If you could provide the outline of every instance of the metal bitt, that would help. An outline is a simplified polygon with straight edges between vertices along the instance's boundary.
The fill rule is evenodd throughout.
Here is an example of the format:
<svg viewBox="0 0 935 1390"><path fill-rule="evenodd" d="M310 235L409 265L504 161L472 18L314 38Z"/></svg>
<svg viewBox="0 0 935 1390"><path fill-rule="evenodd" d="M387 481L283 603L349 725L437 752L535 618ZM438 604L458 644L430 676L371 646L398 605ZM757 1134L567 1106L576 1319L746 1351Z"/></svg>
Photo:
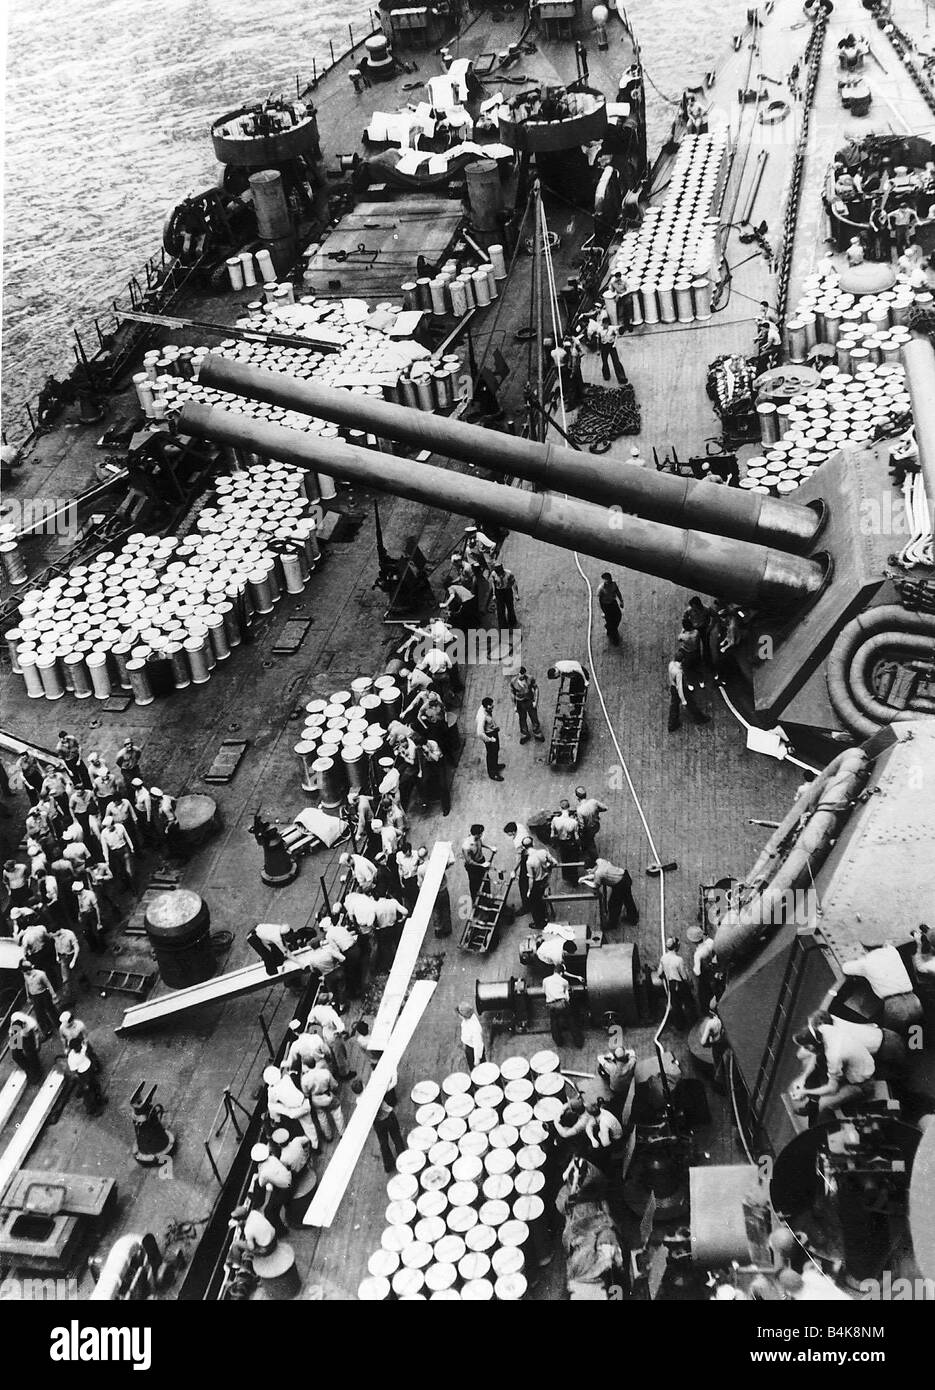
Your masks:
<svg viewBox="0 0 935 1390"><path fill-rule="evenodd" d="M141 1081L130 1098L130 1102L135 1134L134 1159L143 1166L162 1164L175 1147L176 1137L163 1123L163 1107L153 1101L157 1087L154 1083L144 1095L146 1083Z"/></svg>
<svg viewBox="0 0 935 1390"><path fill-rule="evenodd" d="M933 523L935 523L935 509L931 505L935 500L935 351L928 337L919 337L906 344L902 351L903 364L906 370L920 464L926 495L929 501Z"/></svg>
<svg viewBox="0 0 935 1390"><path fill-rule="evenodd" d="M260 873L262 881L269 886L282 886L292 882L298 874L298 863L287 847L278 828L263 818L258 810L255 814L253 823L249 832L263 850L264 860Z"/></svg>
<svg viewBox="0 0 935 1390"><path fill-rule="evenodd" d="M200 383L423 448L504 474L516 476L588 501L617 505L643 518L798 552L808 550L825 522L823 509L713 485L708 481L674 476L632 466L610 469L605 458L598 464L585 452L528 440L344 390L333 389L209 353L199 371Z"/></svg>
<svg viewBox="0 0 935 1390"><path fill-rule="evenodd" d="M659 524L574 499L524 492L423 464L250 419L215 407L190 402L181 410L179 432L246 449L260 455L350 479L371 488L484 521L490 521L541 540L729 600L758 607L781 608L803 603L819 593L827 577L827 564L745 542Z"/></svg>

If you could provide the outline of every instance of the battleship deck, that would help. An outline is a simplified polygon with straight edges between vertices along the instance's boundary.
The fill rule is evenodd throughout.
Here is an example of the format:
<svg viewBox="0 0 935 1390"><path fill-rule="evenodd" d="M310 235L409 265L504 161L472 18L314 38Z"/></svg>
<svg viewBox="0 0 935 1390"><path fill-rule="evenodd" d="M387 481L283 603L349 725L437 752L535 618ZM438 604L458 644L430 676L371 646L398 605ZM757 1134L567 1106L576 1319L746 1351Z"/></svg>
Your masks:
<svg viewBox="0 0 935 1390"><path fill-rule="evenodd" d="M379 664L380 608L368 585L376 563L370 526L341 556L334 555L316 580L316 621L300 658L304 674L287 661L262 669L281 613L250 655L241 654L197 696L176 698L160 709L131 709L95 731L86 726L96 710L43 708L32 723L36 739L47 742L62 722L111 755L128 732L144 747L144 767L169 788L211 791L220 802L226 830L189 867L182 882L206 896L214 927L235 931L235 945L223 968L230 969L250 958L243 936L255 920L284 920L303 925L318 902L317 877L334 856L322 851L305 861L294 885L273 891L258 881L258 852L247 832L256 805L272 808L284 822L307 803L283 712L343 685ZM79 1005L103 1058L111 1104L103 1116L88 1122L74 1099L30 1156L30 1166L113 1174L132 1207L128 1228L162 1230L169 1219L204 1217L210 1208L213 1181L201 1146L225 1085L249 1105L263 1055L256 1019L262 1008L275 1037L291 1015L292 995L274 984L266 997L232 1002L145 1038L118 1039L110 1032L122 1016L116 1000L85 996ZM765 770L744 748L742 734L722 708L711 726L667 734L664 667L684 598L661 583L627 580L623 646L609 649L595 628L595 671L603 682L610 715L665 858L677 859L680 871L667 879L667 922L679 933L696 920L698 885L743 868L754 857L763 834L748 819L779 817L799 777L792 769ZM417 843L463 838L472 820L484 822L504 864L510 855L502 824L570 793L580 780L609 806L601 848L631 869L642 914L636 937L647 962L658 958L658 888L642 874L649 861L642 830L616 767L615 754L594 702L591 712L592 738L575 774L551 771L541 744L519 745L515 721L507 716L507 676L498 665L469 670L462 725L468 740L454 779L450 817L415 818ZM522 656L543 682L543 717L548 721L554 697L543 670L552 658L574 655L588 660L581 641L569 643L569 613L583 633L585 590L568 554L513 536L503 552L521 585ZM529 919L520 919L486 958L462 955L455 935L444 942L428 941L423 957L442 956L439 985L401 1068L401 1095L422 1077L440 1078L461 1065L454 1007L475 983L519 973L517 950ZM353 1296L373 1244L373 1222L385 1207L384 1175L372 1140L331 1231L298 1237L300 1269L330 1297ZM142 1078L159 1082L158 1098L181 1137L170 1183L132 1163L126 1098ZM489 783L470 726L471 713L489 692L504 726L505 783ZM190 769L205 769L213 743L234 723L252 745L231 787L208 789ZM729 1128L720 1117L713 1133L697 1136L703 1148L731 1159ZM585 1051L564 1054L570 1067L590 1070L603 1039L590 1032ZM540 1037L497 1040L495 1058L546 1045ZM463 873L450 870L453 911L465 889ZM404 1129L413 1121L408 1101L400 1111ZM647 1050L649 1033L639 1029L633 1040Z"/></svg>
<svg viewBox="0 0 935 1390"><path fill-rule="evenodd" d="M381 597L370 588L377 567L373 524L368 515L353 543L335 546L303 596L285 600L250 648L239 650L207 686L150 706L104 715L94 702L28 702L18 685L5 695L6 724L48 747L64 725L109 759L129 733L142 745L145 774L170 791L210 791L220 804L224 833L190 861L182 882L206 896L214 926L235 933L224 970L249 960L244 934L258 920L307 921L318 904L318 874L333 877L335 854L317 852L290 887L269 890L258 879L258 852L247 829L258 804L287 821L305 805L289 713L379 667L385 648ZM665 878L666 929L682 936L697 917L698 885L747 868L764 837L751 819L779 820L801 774L746 752L743 731L719 702L711 725L666 733L666 668L686 596L660 581L620 575L626 605L620 647L607 647L598 616L587 645L587 592L570 554L512 535L502 553L518 577L521 650L514 652L541 679L543 724L548 727L555 695L544 670L557 657L578 657L598 675L610 718L662 856L680 866ZM274 983L266 995L213 1008L167 1032L119 1040L112 1032L122 1012L116 999L84 995L79 1004L103 1059L110 1105L101 1117L88 1121L73 1098L29 1156L29 1166L115 1176L123 1201L108 1239L127 1229L162 1232L170 1219L196 1220L208 1213L216 1190L203 1148L225 1086L250 1107L266 1053L256 1020L261 1009L275 1037L291 1015L293 996ZM651 854L594 693L590 705L591 737L578 769L571 775L548 768L544 744L519 745L502 665L470 667L461 724L466 743L454 781L450 817L415 817L414 842L461 841L471 821L482 821L506 865L510 851L501 827L583 784L607 804L601 851L631 869L641 913L639 928L626 930L649 963L658 959L661 927L659 881L643 876ZM718 352L748 348L757 301L770 291L765 264L760 257L735 268L731 299L711 323L637 333L622 350L643 411L642 445L693 452L718 428L703 391L705 368ZM454 1006L481 981L517 973L517 945L527 926L522 918L487 957L464 956L453 937L425 945L423 967L440 970L438 987L399 1071L401 1096L421 1077L441 1078L462 1064ZM353 1298L377 1236L385 1200L382 1168L372 1139L356 1171L333 1228L294 1235L306 1297ZM126 1098L141 1079L159 1082L158 1096L180 1138L168 1182L133 1164ZM37 442L27 489L68 492L87 479L88 431L58 431ZM841 118L829 65L813 113L813 142L801 229L818 216L818 188ZM420 531L429 558L440 557L460 531L460 522L399 501L383 514L389 547ZM805 44L798 5L779 1L764 31L764 67L781 79ZM505 782L489 782L472 728L473 711L490 693L503 728ZM233 733L251 744L230 786L209 788L201 782L218 742ZM716 1111L711 1128L696 1135L697 1151L723 1163L738 1158L727 1117ZM277 660L271 650L284 622L301 610L312 616L312 628L298 656ZM782 201L785 161L771 158L755 216L765 216ZM825 43L835 45L839 27L868 24L855 0L843 0L835 10ZM583 1051L566 1050L562 1061L576 1070L590 1070L603 1039L591 1032ZM497 1039L494 1058L539 1049L543 1038ZM804 275L822 246L802 229L795 274ZM728 67L709 98L731 106L738 82ZM501 326L506 337L526 323L518 297ZM234 1142L230 1124L214 1147L223 1166ZM450 873L453 910L466 885L457 866ZM607 467L621 466L631 437L606 456ZM651 1031L641 1027L630 1038L645 1056ZM602 566L586 559L581 564L593 583ZM404 1131L413 1119L406 1099L400 1110ZM127 941L120 967L139 956ZM555 1272L537 1294L555 1295ZM748 253L733 242L728 259ZM352 490L346 500L360 507L363 499Z"/></svg>

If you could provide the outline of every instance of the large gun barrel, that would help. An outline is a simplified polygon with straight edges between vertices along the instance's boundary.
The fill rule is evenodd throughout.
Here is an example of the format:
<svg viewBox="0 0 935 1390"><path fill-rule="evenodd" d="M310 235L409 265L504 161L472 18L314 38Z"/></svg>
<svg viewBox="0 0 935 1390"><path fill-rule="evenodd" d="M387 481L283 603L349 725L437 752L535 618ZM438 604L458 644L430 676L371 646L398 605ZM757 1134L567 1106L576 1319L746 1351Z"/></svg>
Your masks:
<svg viewBox="0 0 935 1390"><path fill-rule="evenodd" d="M596 503L614 505L644 518L798 552L807 551L823 525L823 509L785 501L604 459L599 465L586 452L532 441L346 390L330 388L251 366L210 353L201 365L199 377L206 385L422 448Z"/></svg>
<svg viewBox="0 0 935 1390"><path fill-rule="evenodd" d="M759 607L774 608L800 604L820 592L828 569L820 562L745 542L653 523L575 499L532 493L252 419L217 407L189 402L182 410L177 424L181 432L358 482L369 488L500 525L568 549L578 551L715 596Z"/></svg>

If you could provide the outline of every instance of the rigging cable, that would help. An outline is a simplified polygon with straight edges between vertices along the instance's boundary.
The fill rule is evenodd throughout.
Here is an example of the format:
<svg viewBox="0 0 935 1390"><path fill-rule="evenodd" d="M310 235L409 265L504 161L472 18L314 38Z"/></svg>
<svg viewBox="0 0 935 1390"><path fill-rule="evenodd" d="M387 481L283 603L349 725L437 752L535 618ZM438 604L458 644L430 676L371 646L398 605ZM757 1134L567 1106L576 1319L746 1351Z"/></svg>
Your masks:
<svg viewBox="0 0 935 1390"><path fill-rule="evenodd" d="M641 63L642 71L643 76L647 79L659 97L665 102L673 106L679 107L681 103L680 99L675 99L669 96L660 89L649 73L644 64Z"/></svg>

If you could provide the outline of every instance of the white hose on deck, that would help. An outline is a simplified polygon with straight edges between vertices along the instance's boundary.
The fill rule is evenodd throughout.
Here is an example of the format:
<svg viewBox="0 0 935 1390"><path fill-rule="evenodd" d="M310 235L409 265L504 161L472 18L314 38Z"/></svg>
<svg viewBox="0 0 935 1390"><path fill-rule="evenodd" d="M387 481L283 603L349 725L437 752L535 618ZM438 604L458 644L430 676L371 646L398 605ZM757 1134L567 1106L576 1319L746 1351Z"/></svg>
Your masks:
<svg viewBox="0 0 935 1390"><path fill-rule="evenodd" d="M582 566L579 554L575 551L573 557L576 568L587 589L587 651L592 682L600 703L604 719L632 799L643 828L654 862L659 868L660 956L665 950L666 933L665 896L665 874L661 867L663 862L611 720L595 665L592 643L593 601L593 587ZM540 202L541 218L540 233L543 239L554 334L557 345L559 341L558 303L544 209ZM663 1068L661 1038L671 1014L671 996L668 979L663 975L666 1003L664 1015L654 1036L654 1045ZM562 372L558 371L559 400L563 430L567 433L567 419ZM563 437L563 446L569 448L568 439Z"/></svg>

